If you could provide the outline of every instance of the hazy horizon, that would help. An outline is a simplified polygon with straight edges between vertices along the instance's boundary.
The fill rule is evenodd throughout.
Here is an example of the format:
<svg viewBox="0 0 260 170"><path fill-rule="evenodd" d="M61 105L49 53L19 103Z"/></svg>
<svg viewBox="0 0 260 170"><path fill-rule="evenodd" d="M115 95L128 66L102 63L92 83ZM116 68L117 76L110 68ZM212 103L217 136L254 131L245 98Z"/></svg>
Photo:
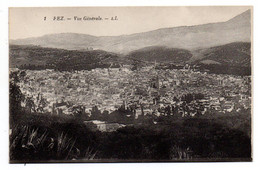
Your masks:
<svg viewBox="0 0 260 170"><path fill-rule="evenodd" d="M69 8L65 7L57 8L59 7L47 8L9 8L9 39L12 40L28 38L39 37L50 34L59 34L66 33L85 34L99 37L110 36L121 36L157 30L159 29L176 27L201 25L210 23L225 22L242 13L252 8L249 6L227 6L223 7L213 6L208 7L86 7L73 7ZM101 16L102 18L115 16L119 17L117 21L73 21L75 20L67 21L54 21L50 19L54 16L62 16L60 15L67 17L82 16L96 17ZM45 15L50 20L44 21L44 20Z"/></svg>

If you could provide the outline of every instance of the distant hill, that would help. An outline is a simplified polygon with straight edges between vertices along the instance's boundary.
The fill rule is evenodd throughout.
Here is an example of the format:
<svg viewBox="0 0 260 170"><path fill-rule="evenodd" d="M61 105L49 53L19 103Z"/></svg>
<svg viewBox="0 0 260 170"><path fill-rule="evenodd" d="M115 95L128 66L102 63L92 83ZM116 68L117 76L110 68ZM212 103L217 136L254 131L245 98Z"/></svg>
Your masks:
<svg viewBox="0 0 260 170"><path fill-rule="evenodd" d="M200 69L206 71L210 73L221 74L231 74L236 75L245 76L251 75L251 43L241 42L233 42L235 43L231 43L219 46L192 51L192 55L193 55L187 63L191 64L192 65L196 64Z"/></svg>
<svg viewBox="0 0 260 170"><path fill-rule="evenodd" d="M250 67L251 65L251 43L241 42L233 42L235 43L231 43L220 46L213 47L201 50L200 52L201 57L196 59L195 63L199 61L205 64L220 64L229 66L246 67Z"/></svg>
<svg viewBox="0 0 260 170"><path fill-rule="evenodd" d="M11 68L15 67L36 70L44 69L71 70L89 70L95 68L120 67L123 64L133 64L133 66L141 67L147 64L153 64L155 61L159 63L170 64L183 65L186 63L193 65L195 64L199 66L201 71L206 70L212 73L222 74L251 75L251 43L239 42L235 42L219 46L191 51L180 49L161 46L155 46L143 48L131 52L127 55L123 56L113 53L100 50L85 51L79 50L69 50L50 48L46 48L38 46L20 45L10 45L9 55L10 53L10 66Z"/></svg>
<svg viewBox="0 0 260 170"><path fill-rule="evenodd" d="M151 47L146 47L129 53L127 57L131 59L132 59L149 62L153 62L170 63L182 64L189 60L192 56L192 54L187 50L174 48L170 48L162 46L153 46Z"/></svg>
<svg viewBox="0 0 260 170"><path fill-rule="evenodd" d="M111 53L105 51L97 50L90 51L68 50L51 48L47 48L36 46L32 46L10 45L9 50L9 59L10 67L12 68L14 67L32 69L43 69L50 68L62 70L73 70L71 69L80 70L87 70L92 68L101 67L108 67L112 63L116 63L119 61L119 57L117 54Z"/></svg>
<svg viewBox="0 0 260 170"><path fill-rule="evenodd" d="M204 24L205 25L185 26L169 28L165 28L147 32L128 35L116 36L102 36L100 37L83 34L67 33L55 34L47 35L40 37L31 38L15 40L11 40L9 44L24 45L39 45L43 47L59 48L72 50L76 49L77 50L99 49L111 52L126 54L132 51L151 46L165 46L171 48L178 48L192 50L212 47L234 42L251 42L251 11L249 10L225 22Z"/></svg>

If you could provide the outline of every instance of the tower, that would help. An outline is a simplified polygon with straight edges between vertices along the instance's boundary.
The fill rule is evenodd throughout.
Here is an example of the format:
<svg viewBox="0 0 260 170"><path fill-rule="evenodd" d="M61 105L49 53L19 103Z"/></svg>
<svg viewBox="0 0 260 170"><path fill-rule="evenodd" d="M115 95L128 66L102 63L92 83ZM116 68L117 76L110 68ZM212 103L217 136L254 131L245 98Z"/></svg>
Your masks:
<svg viewBox="0 0 260 170"><path fill-rule="evenodd" d="M154 65L154 69L156 69L157 63L155 59Z"/></svg>
<svg viewBox="0 0 260 170"><path fill-rule="evenodd" d="M155 82L155 88L159 89L160 87L159 81L159 77L158 74L157 74Z"/></svg>

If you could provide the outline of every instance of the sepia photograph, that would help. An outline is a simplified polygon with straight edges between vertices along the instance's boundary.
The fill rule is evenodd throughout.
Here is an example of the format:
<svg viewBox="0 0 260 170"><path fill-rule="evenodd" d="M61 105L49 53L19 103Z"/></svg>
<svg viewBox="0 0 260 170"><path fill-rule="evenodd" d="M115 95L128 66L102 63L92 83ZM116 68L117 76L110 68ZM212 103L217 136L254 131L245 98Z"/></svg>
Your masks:
<svg viewBox="0 0 260 170"><path fill-rule="evenodd" d="M253 6L144 6L136 7L9 7L9 14L9 163L116 163L167 162L252 162L252 87L253 75L252 68Z"/></svg>

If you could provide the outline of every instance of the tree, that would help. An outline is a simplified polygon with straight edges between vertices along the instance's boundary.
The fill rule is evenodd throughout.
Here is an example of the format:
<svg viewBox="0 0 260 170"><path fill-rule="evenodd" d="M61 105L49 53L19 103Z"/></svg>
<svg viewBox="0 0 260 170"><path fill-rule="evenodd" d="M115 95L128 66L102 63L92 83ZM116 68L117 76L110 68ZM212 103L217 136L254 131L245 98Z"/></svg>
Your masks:
<svg viewBox="0 0 260 170"><path fill-rule="evenodd" d="M27 97L26 100L26 105L25 105L27 109L30 113L35 112L36 112L36 108L32 97Z"/></svg>
<svg viewBox="0 0 260 170"><path fill-rule="evenodd" d="M186 101L186 103L190 103L193 99L193 95L191 94L187 94L183 96L182 97L182 101Z"/></svg>
<svg viewBox="0 0 260 170"><path fill-rule="evenodd" d="M24 96L21 91L19 85L17 84L19 81L18 72L11 72L10 75L9 90L9 94L10 114L10 126L11 126L16 122L17 122L22 115L21 116L22 110L21 103L24 99Z"/></svg>
<svg viewBox="0 0 260 170"><path fill-rule="evenodd" d="M97 108L99 107L96 106L92 107L91 114L91 118L94 119L99 119L101 116L101 111Z"/></svg>
<svg viewBox="0 0 260 170"><path fill-rule="evenodd" d="M85 107L83 106L74 106L72 109L73 114L77 117L81 118L85 113Z"/></svg>
<svg viewBox="0 0 260 170"><path fill-rule="evenodd" d="M25 76L26 76L26 72L25 71L21 71L19 75L20 79L24 80Z"/></svg>
<svg viewBox="0 0 260 170"><path fill-rule="evenodd" d="M171 107L168 105L165 109L165 115L169 116L171 113Z"/></svg>
<svg viewBox="0 0 260 170"><path fill-rule="evenodd" d="M44 109L47 105L47 100L43 98L41 98L38 105L36 110L39 112L42 112L43 114L44 110Z"/></svg>

